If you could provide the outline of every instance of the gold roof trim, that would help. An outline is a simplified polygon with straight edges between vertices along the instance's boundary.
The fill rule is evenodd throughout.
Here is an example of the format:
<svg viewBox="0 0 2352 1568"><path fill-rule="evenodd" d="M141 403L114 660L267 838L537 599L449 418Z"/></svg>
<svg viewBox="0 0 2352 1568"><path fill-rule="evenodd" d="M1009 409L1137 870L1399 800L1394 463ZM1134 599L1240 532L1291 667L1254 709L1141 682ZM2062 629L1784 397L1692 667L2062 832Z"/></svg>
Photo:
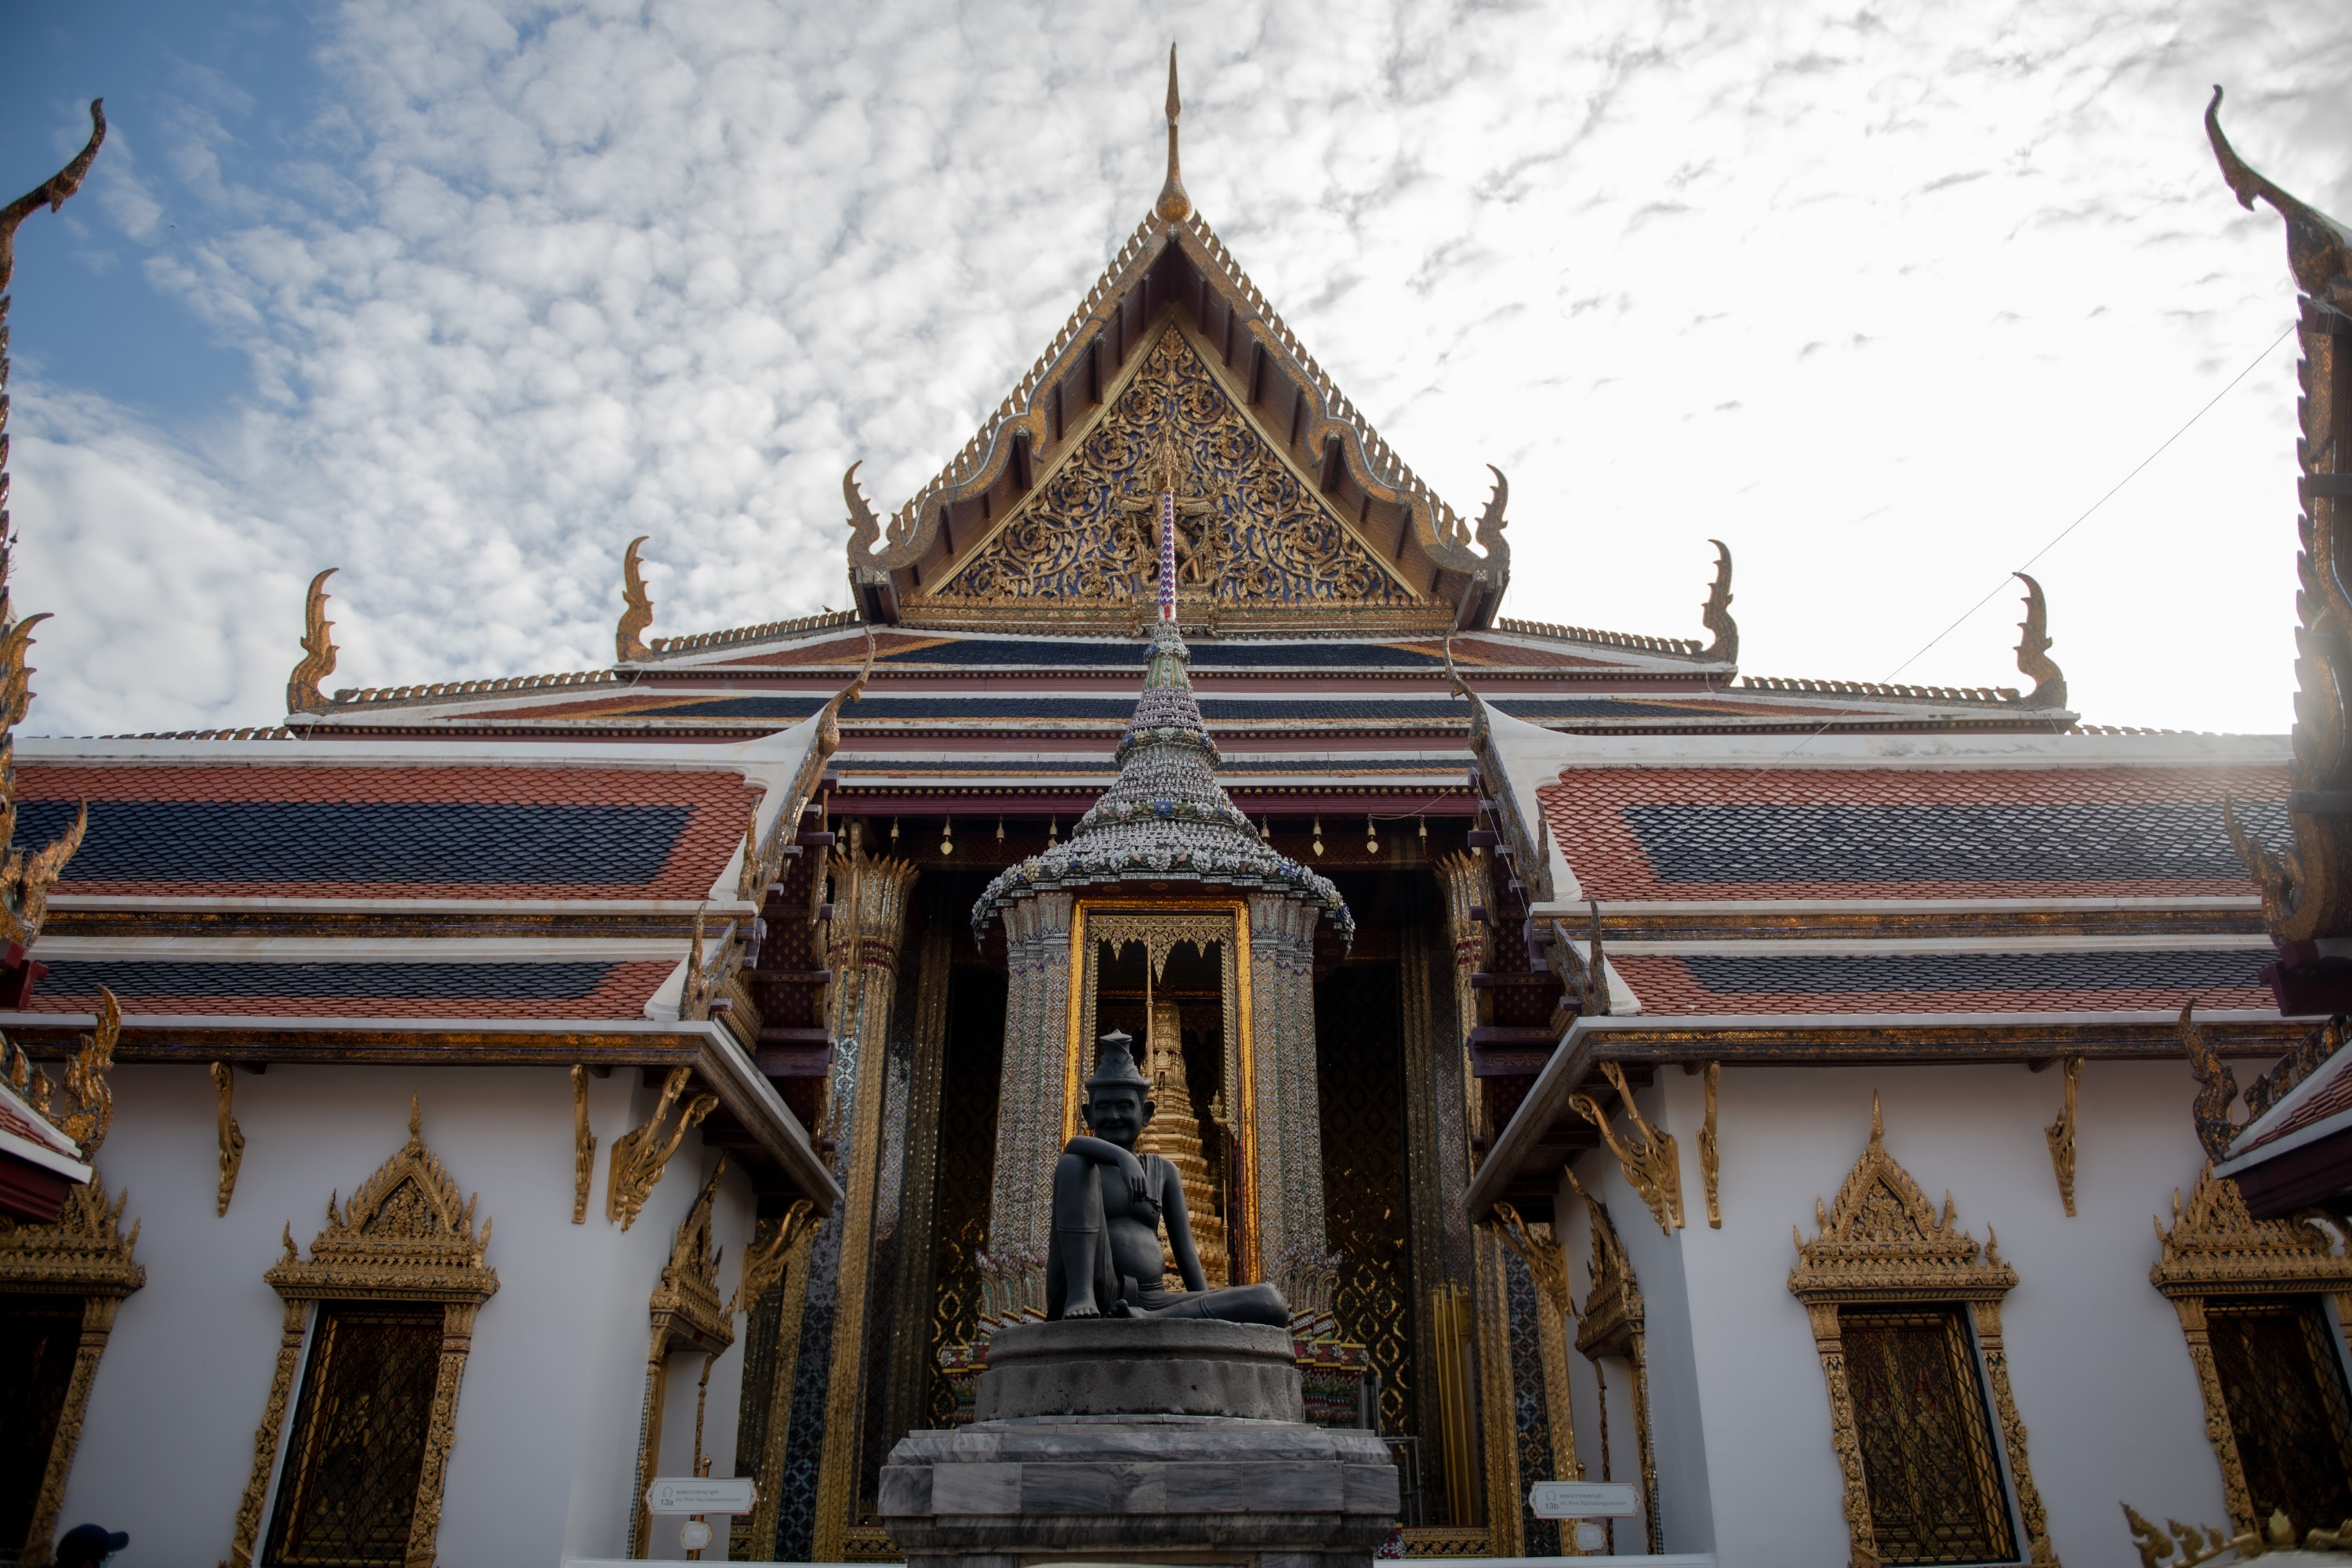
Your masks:
<svg viewBox="0 0 2352 1568"><path fill-rule="evenodd" d="M1050 416L1042 395L1067 374L1103 331L1118 305L1171 245L1180 247L1204 279L1235 311L1239 330L1264 347L1275 369L1311 395L1300 445L1312 451L1337 437L1354 478L1373 499L1408 506L1416 540L1440 568L1496 582L1507 576L1508 547L1504 536L1506 489L1501 485L1474 526L1415 475L1320 366L1236 262L1205 218L1195 210L1175 223L1152 215L1129 236L1040 357L959 454L885 522L873 510L851 473L844 477L851 532L847 555L853 572L884 573L909 567L927 552L936 536L943 506L977 496L995 483L1012 458L1015 437L1026 434L1031 451L1042 450L1049 440Z"/></svg>

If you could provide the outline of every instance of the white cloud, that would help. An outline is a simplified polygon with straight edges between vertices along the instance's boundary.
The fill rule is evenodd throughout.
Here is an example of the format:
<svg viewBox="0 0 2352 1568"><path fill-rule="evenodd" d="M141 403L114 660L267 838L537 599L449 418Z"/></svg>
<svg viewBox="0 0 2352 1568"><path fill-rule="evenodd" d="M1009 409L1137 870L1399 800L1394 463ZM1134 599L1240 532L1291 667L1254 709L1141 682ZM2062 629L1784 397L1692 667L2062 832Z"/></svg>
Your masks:
<svg viewBox="0 0 2352 1568"><path fill-rule="evenodd" d="M2241 151L2311 200L2352 211L2352 37L2333 1L1867 6L1805 16L1791 7L1178 5L1153 12L1027 5L499 4L351 0L323 58L333 106L312 137L354 153L219 198L250 219L175 253L171 285L253 355L260 395L186 447L92 409L46 413L18 453L25 606L59 609L51 667L102 647L119 663L47 680L34 728L150 727L274 718L309 571L335 563L343 683L375 684L592 664L608 656L622 542L646 532L660 634L762 620L844 603L838 474L856 457L877 500L894 506L954 451L1027 364L1158 189L1159 58L1171 34L1186 48L1186 181L1197 203L1349 393L1441 491L1475 509L1490 459L1513 477L1516 615L1694 636L1714 535L1736 548L1747 667L1758 672L1881 679L2141 459L2287 322L2279 226L2232 205L2201 140L2205 84L2223 79ZM2293 541L2291 352L2284 348L2039 567L2078 707L2105 721L2273 730L2287 722ZM2011 683L2007 592L1904 674L1905 679ZM180 163L215 180L209 121L190 110Z"/></svg>

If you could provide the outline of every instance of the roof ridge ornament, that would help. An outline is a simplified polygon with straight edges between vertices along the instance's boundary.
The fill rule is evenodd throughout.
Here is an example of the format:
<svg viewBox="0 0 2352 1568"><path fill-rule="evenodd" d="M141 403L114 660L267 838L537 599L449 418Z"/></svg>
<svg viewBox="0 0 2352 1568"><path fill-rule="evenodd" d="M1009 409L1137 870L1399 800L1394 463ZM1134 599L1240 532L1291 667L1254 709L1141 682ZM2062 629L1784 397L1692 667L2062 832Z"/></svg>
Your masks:
<svg viewBox="0 0 2352 1568"><path fill-rule="evenodd" d="M2217 112L2224 92L2217 83L2204 116L2208 135L2225 179L2242 205L2251 211L2258 197L2271 205L2286 223L2290 270L2300 290L2341 313L2352 314L2352 229L2300 200L2247 164L2230 143L2221 128Z"/></svg>
<svg viewBox="0 0 2352 1568"><path fill-rule="evenodd" d="M1730 550L1721 540L1710 540L1718 551L1716 574L1702 610L1702 623L1713 635L1713 640L1700 657L1737 666L1738 656L1738 630L1728 607L1732 602L1733 563Z"/></svg>
<svg viewBox="0 0 2352 1568"><path fill-rule="evenodd" d="M1193 212L1192 204L1181 183L1179 158L1179 123L1181 109L1179 90L1176 46L1171 43L1169 58L1168 90L1165 104L1167 132L1166 176L1153 210L1157 216L1170 224L1179 223Z"/></svg>
<svg viewBox="0 0 2352 1568"><path fill-rule="evenodd" d="M2063 709L2067 706L2068 688L2061 668L2047 654L2053 642L2047 633L2047 614L2044 592L2036 579L2021 571L2013 574L2027 588L2025 620L2020 624L2021 640L2015 650L2020 672L2032 678L2037 684L2022 700L2022 707L2034 710Z"/></svg>
<svg viewBox="0 0 2352 1568"><path fill-rule="evenodd" d="M651 649L642 641L642 635L653 622L653 605L641 573L640 548L651 536L640 536L631 541L625 549L623 564L625 608L615 629L615 658L617 662L645 661L652 657Z"/></svg>
<svg viewBox="0 0 2352 1568"><path fill-rule="evenodd" d="M313 713L325 711L331 704L318 683L335 670L338 650L331 636L333 624L324 618L324 606L329 595L322 590L325 580L340 569L330 567L313 577L306 595L305 629L299 643L305 654L289 673L287 689L287 703L289 713Z"/></svg>

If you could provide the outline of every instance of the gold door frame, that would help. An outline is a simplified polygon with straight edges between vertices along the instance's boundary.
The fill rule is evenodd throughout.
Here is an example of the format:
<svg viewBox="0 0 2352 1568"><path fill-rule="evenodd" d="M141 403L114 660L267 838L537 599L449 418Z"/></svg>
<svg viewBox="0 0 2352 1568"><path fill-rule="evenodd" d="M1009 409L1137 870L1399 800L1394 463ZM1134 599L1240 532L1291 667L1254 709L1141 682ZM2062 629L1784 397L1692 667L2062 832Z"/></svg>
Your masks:
<svg viewBox="0 0 2352 1568"><path fill-rule="evenodd" d="M1068 988L1063 1115L1065 1141L1079 1132L1078 1113L1085 1067L1087 1003L1097 984L1097 940L1087 934L1090 915L1150 917L1221 912L1230 920L1230 931L1223 939L1224 980L1233 1004L1234 1084L1228 1085L1235 1109L1235 1134L1240 1154L1236 1185L1242 1244L1234 1252L1235 1284L1261 1279L1255 1062L1251 999L1251 961L1248 909L1243 899L1163 899L1104 898L1076 900L1070 937L1077 982Z"/></svg>

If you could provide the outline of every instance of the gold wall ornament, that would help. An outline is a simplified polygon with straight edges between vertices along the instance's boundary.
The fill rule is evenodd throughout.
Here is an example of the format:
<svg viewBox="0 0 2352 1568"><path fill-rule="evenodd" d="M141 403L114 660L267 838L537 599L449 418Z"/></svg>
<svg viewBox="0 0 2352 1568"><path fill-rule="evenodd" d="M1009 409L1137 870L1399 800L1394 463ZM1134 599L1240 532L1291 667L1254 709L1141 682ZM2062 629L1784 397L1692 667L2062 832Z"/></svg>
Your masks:
<svg viewBox="0 0 2352 1568"><path fill-rule="evenodd" d="M671 1255L649 1300L650 1335L634 1498L631 1557L644 1557L648 1551L651 1517L645 1501L659 1459L667 1383L667 1361L673 1352L686 1351L714 1357L733 1343L732 1309L721 1306L717 1279L723 1251L714 1243L712 1214L715 1197L729 1163L723 1152L677 1229ZM698 1409L697 1458L700 1443L699 1413Z"/></svg>
<svg viewBox="0 0 2352 1568"><path fill-rule="evenodd" d="M2236 1183L2215 1176L2210 1161L2203 1168L2185 1206L2176 1190L2171 1227L2155 1220L2161 1255L2150 1272L2150 1282L2176 1306L2206 1410L2206 1430L2221 1473L2226 1507L2236 1528L2245 1531L2257 1523L2235 1433L2210 1344L2207 1304L2210 1297L2333 1297L2340 1331L2352 1335L2352 1260L2308 1215L2272 1220L2253 1220Z"/></svg>
<svg viewBox="0 0 2352 1568"><path fill-rule="evenodd" d="M331 704L318 683L335 670L338 650L331 638L332 623L325 619L325 606L329 596L324 591L324 582L340 568L327 568L313 576L306 595L304 632L300 641L304 655L289 673L287 689L287 706L290 714L324 712Z"/></svg>
<svg viewBox="0 0 2352 1568"><path fill-rule="evenodd" d="M653 605L642 574L639 549L651 536L640 536L631 541L625 550L623 566L625 607L615 629L615 661L624 663L648 660L653 655L642 639L642 635L653 622Z"/></svg>
<svg viewBox="0 0 2352 1568"><path fill-rule="evenodd" d="M363 1181L347 1205L330 1197L327 1226L314 1238L309 1259L300 1258L288 1225L284 1234L285 1256L263 1276L286 1305L279 1356L256 1439L255 1460L236 1521L229 1561L233 1568L251 1568L306 1330L307 1306L317 1301L434 1302L443 1306L442 1341L404 1556L405 1568L432 1568L459 1393L477 1311L499 1286L485 1260L492 1226L487 1216L475 1233L476 1198L465 1197L422 1138L420 1104L413 1095L407 1142Z"/></svg>
<svg viewBox="0 0 2352 1568"><path fill-rule="evenodd" d="M218 1146L218 1183L216 1197L216 1215L225 1216L230 1206L246 1145L246 1139L233 1114L233 1070L227 1063L215 1062L208 1068L216 1093L216 1132Z"/></svg>
<svg viewBox="0 0 2352 1568"><path fill-rule="evenodd" d="M1630 1376L1629 1397L1635 1421L1636 1455L1643 1497L1646 1541L1651 1554L1662 1552L1662 1514L1657 1497L1656 1466L1647 1393L1645 1310L1635 1272L1605 1205L1590 1195L1570 1169L1565 1174L1570 1187L1586 1205L1591 1246L1588 1265L1588 1294L1575 1347L1592 1363L1597 1379L1602 1377L1600 1357L1613 1356L1627 1361ZM1601 1394L1603 1413L1601 1436L1606 1456L1605 1384Z"/></svg>
<svg viewBox="0 0 2352 1568"><path fill-rule="evenodd" d="M1647 1205L1664 1233L1669 1235L1685 1225L1680 1183L1678 1151L1675 1136L1649 1123L1637 1106L1622 1068L1616 1062L1603 1062L1601 1070L1617 1092L1627 1117L1626 1133L1622 1139L1593 1096L1581 1093L1571 1096L1570 1105L1596 1128L1630 1183Z"/></svg>
<svg viewBox="0 0 2352 1568"><path fill-rule="evenodd" d="M1717 1096L1722 1067L1720 1060L1709 1060L1703 1068L1704 1119L1698 1140L1703 1184L1709 1227L1720 1229L1722 1223L1719 1203L1719 1150L1717 1131Z"/></svg>
<svg viewBox="0 0 2352 1568"><path fill-rule="evenodd" d="M8 1547L26 1564L48 1563L63 1497L84 1422L89 1394L121 1301L145 1283L144 1270L133 1258L140 1228L135 1221L126 1234L121 1225L128 1194L110 1201L102 1179L93 1174L91 1182L73 1187L57 1218L44 1225L12 1224L0 1218L0 1293L79 1298L82 1308L79 1337L55 1429L45 1457L24 1542Z"/></svg>
<svg viewBox="0 0 2352 1568"><path fill-rule="evenodd" d="M2044 1131L2066 1216L2074 1218L2076 1211L2074 1189L2076 1152L2077 1096L2083 1064L2081 1057L2068 1057L2063 1063L2063 1100L2057 1120Z"/></svg>
<svg viewBox="0 0 2352 1568"><path fill-rule="evenodd" d="M2037 682L2021 704L2030 710L2064 709L2069 689L2060 667L2048 655L2053 640L2047 635L2047 609L2043 590L2034 577L2021 572L2013 574L2027 588L2025 619L2021 624L2021 641L2015 651L2019 670Z"/></svg>
<svg viewBox="0 0 2352 1568"><path fill-rule="evenodd" d="M591 1128L588 1107L588 1072L585 1065L574 1064L570 1070L574 1105L574 1199L572 1224L584 1225L593 1184L593 1155L597 1141Z"/></svg>
<svg viewBox="0 0 2352 1568"><path fill-rule="evenodd" d="M633 1224L687 1134L719 1106L717 1095L706 1093L694 1096L679 1110L677 1121L665 1131L665 1125L692 1077L692 1067L681 1065L668 1071L653 1111L642 1124L616 1137L612 1146L607 1183L607 1217L627 1230Z"/></svg>
<svg viewBox="0 0 2352 1568"><path fill-rule="evenodd" d="M1910 1304L1925 1307L1964 1305L1969 1314L2031 1563L2054 1563L2044 1507L2030 1473L2026 1431L2011 1396L2000 1318L2000 1300L2018 1283L2015 1270L1999 1258L1993 1235L1981 1248L1956 1223L1953 1201L1948 1192L1940 1216L1912 1177L1885 1150L1882 1110L1874 1094L1869 1142L1830 1205L1816 1205L1819 1231L1811 1242L1791 1227L1799 1260L1789 1278L1789 1289L1806 1306L1823 1369L1832 1423L1832 1446L1844 1478L1844 1507L1854 1568L1867 1568L1879 1561L1868 1483L1862 1459L1860 1427L1847 1375L1841 1308Z"/></svg>
<svg viewBox="0 0 2352 1568"><path fill-rule="evenodd" d="M1702 610L1702 624L1712 635L1712 641L1700 657L1734 665L1738 662L1739 640L1737 624L1730 612L1733 569L1732 556L1727 545L1718 540L1708 540L1718 551L1716 574Z"/></svg>
<svg viewBox="0 0 2352 1568"><path fill-rule="evenodd" d="M2193 1002L2183 1005L2176 1028L2199 1089L2192 1106L2192 1118L2200 1141L2211 1161L2226 1160L2231 1143L2241 1128L2231 1120L2231 1110L2239 1093L2233 1069L2219 1057L2193 1018Z"/></svg>
<svg viewBox="0 0 2352 1568"><path fill-rule="evenodd" d="M728 1316L751 1310L761 1299L782 1280L791 1253L803 1232L818 1223L810 1199L796 1199L777 1225L766 1247L754 1245L746 1251L735 1292L727 1308Z"/></svg>

